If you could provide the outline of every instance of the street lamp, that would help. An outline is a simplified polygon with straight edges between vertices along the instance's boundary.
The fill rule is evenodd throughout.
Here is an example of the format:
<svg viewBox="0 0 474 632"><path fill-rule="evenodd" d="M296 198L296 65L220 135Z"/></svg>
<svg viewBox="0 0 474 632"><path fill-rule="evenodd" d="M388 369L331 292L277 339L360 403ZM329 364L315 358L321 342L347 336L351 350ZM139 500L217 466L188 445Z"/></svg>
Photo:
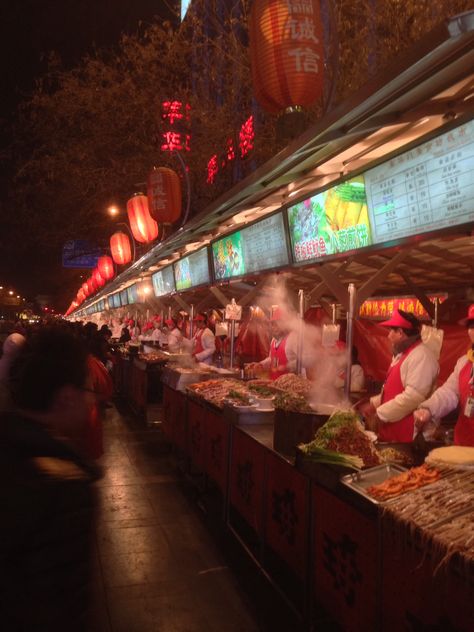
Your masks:
<svg viewBox="0 0 474 632"><path fill-rule="evenodd" d="M113 205L110 205L107 210L110 216L113 217L117 216L120 212L117 206Z"/></svg>

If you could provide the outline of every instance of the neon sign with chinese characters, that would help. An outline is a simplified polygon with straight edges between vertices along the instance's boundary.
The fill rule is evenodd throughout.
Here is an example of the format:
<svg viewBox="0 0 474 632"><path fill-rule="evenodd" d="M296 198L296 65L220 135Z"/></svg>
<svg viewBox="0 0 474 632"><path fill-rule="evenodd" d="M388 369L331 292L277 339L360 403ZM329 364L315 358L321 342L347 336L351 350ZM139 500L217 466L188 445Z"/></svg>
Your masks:
<svg viewBox="0 0 474 632"><path fill-rule="evenodd" d="M219 156L217 153L212 155L207 164L207 178L206 180L208 184L214 184L219 172L223 170L235 160L237 156L237 146L239 159L245 159L254 148L255 133L254 126L254 118L252 114L241 126L238 135L238 143L231 137L227 138L225 151Z"/></svg>
<svg viewBox="0 0 474 632"><path fill-rule="evenodd" d="M190 151L191 135L189 131L191 106L188 104L184 104L178 100L168 100L161 103L161 113L162 129L160 137L160 147L162 151Z"/></svg>

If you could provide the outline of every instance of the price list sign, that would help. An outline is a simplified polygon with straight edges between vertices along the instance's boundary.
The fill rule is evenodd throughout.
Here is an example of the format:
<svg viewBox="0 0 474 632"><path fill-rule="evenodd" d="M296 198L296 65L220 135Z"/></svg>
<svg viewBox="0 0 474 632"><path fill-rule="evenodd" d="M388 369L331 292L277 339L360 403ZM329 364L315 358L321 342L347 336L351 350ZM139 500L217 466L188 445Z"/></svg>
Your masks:
<svg viewBox="0 0 474 632"><path fill-rule="evenodd" d="M282 213L277 213L237 232L228 235L212 244L213 260L216 279L222 279L235 277L288 265L289 261L288 249L286 240Z"/></svg>
<svg viewBox="0 0 474 632"><path fill-rule="evenodd" d="M156 297L163 296L171 293L175 291L175 286L172 266L170 265L157 272L152 275L152 281L154 293Z"/></svg>
<svg viewBox="0 0 474 632"><path fill-rule="evenodd" d="M368 171L364 175L373 243L380 243L474 221L474 121L470 121Z"/></svg>
<svg viewBox="0 0 474 632"><path fill-rule="evenodd" d="M203 285L210 284L210 279L208 253L207 248L203 248L198 251L181 259L174 264L174 275L177 290L182 290Z"/></svg>

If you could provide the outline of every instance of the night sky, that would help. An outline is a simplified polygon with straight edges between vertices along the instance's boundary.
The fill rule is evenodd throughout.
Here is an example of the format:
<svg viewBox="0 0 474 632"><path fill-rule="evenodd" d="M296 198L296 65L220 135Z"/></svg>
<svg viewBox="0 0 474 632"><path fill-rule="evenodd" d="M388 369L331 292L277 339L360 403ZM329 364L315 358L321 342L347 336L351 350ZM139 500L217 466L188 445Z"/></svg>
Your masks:
<svg viewBox="0 0 474 632"><path fill-rule="evenodd" d="M0 60L2 83L0 106L0 139L2 156L9 139L8 127L13 118L18 103L31 91L35 80L45 68L44 59L49 51L55 50L61 57L66 67L72 67L86 53L95 47L112 47L118 40L122 32L133 33L154 18L171 18L170 7L174 6L174 0L0 0ZM20 293L41 292L41 287L33 289L31 285L31 276L26 267L11 261L6 262L1 259L1 244L3 239L8 238L8 209L3 208L0 244L0 285L14 285ZM4 159L2 160L2 175L0 179L1 196L8 185Z"/></svg>

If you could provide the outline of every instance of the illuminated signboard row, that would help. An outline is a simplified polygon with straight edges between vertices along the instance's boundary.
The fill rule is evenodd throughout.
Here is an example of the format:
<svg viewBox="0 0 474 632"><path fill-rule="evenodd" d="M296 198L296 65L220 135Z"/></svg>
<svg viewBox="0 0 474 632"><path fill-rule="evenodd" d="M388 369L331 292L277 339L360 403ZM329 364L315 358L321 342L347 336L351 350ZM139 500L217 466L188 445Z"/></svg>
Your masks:
<svg viewBox="0 0 474 632"><path fill-rule="evenodd" d="M209 266L208 249L206 247L180 259L179 261L173 264L175 284L178 291L209 284L211 280Z"/></svg>
<svg viewBox="0 0 474 632"><path fill-rule="evenodd" d="M209 268L209 251L206 246L153 274L152 279L155 296L161 296L225 280L300 263L320 260L330 255L363 249L372 245L382 245L392 241L474 221L474 121L470 121L397 156L357 176L286 208L291 256L290 262L283 212L278 212L218 239L211 244L213 278ZM117 307L139 300L135 285L108 298L109 307Z"/></svg>
<svg viewBox="0 0 474 632"><path fill-rule="evenodd" d="M400 239L474 221L474 120L441 135L379 165L354 178L313 196L287 209L292 255L295 263L323 258L328 255L359 249L372 245L381 245L395 239Z"/></svg>
<svg viewBox="0 0 474 632"><path fill-rule="evenodd" d="M228 279L271 269L282 267L289 264L289 256L282 212L277 213L213 242L212 248L214 271L216 280Z"/></svg>
<svg viewBox="0 0 474 632"><path fill-rule="evenodd" d="M153 288L155 296L159 297L175 292L175 284L172 264L160 270L152 275L152 280Z"/></svg>

